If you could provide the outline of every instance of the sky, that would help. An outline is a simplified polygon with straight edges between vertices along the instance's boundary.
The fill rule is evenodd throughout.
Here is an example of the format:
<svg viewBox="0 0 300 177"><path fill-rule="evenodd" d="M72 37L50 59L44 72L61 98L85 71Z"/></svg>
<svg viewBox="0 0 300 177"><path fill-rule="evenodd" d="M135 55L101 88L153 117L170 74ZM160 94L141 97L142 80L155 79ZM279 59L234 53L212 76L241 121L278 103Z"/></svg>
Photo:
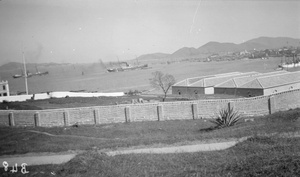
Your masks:
<svg viewBox="0 0 300 177"><path fill-rule="evenodd" d="M97 62L100 58L104 61L115 61L133 59L144 54L160 52L165 53L172 53L183 47L193 47L197 48L211 41L241 43L248 40L262 36L275 37L285 37L300 38L300 1L283 0L203 0L0 0L0 64L12 61L22 62L22 50L27 62L37 62L78 63Z"/></svg>

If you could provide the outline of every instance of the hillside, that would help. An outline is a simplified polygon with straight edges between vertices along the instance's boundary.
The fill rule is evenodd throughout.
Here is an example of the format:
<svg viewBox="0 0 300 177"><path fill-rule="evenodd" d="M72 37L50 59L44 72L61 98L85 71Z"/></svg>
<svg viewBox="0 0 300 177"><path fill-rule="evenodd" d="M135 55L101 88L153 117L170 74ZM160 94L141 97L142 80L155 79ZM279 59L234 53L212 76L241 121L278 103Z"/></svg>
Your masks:
<svg viewBox="0 0 300 177"><path fill-rule="evenodd" d="M202 46L197 49L199 53L213 53L226 52L230 51L233 52L241 50L239 46L239 45L232 43L224 43L214 42L210 42Z"/></svg>
<svg viewBox="0 0 300 177"><path fill-rule="evenodd" d="M154 53L152 54L148 54L142 55L137 58L139 60L149 60L156 59L160 59L164 58L169 57L170 54L160 53Z"/></svg>
<svg viewBox="0 0 300 177"><path fill-rule="evenodd" d="M0 65L0 71L7 71L19 69L23 67L24 66L20 63L16 62L10 62L5 64L4 63L1 67Z"/></svg>
<svg viewBox="0 0 300 177"><path fill-rule="evenodd" d="M278 37L274 38L268 37L259 37L245 42L239 45L249 45L253 44L257 46L258 49L259 47L259 45L264 47L263 49L267 48L271 49L276 48L280 48L286 46L286 47L293 46L300 46L300 39L297 39L285 37Z"/></svg>
<svg viewBox="0 0 300 177"><path fill-rule="evenodd" d="M274 49L284 47L294 46L295 47L299 46L300 48L300 39L297 39L285 37L260 37L258 38L252 39L240 44L228 43L213 42L209 42L204 45L199 47L200 48L188 47L184 47L179 49L170 55L165 53L163 58L169 57L170 58L187 58L193 56L198 56L202 54L206 54L211 53L209 54L224 52L236 52L246 50L251 50L255 49L257 50L270 49ZM138 58L144 58L142 57L149 59L147 60L154 59L159 59L156 54L146 54L148 55L143 55Z"/></svg>
<svg viewBox="0 0 300 177"><path fill-rule="evenodd" d="M185 48L182 48L176 51L172 54L170 55L174 58L181 57L185 57L194 56L199 54L199 51L196 49L192 47L191 48L187 47L183 47Z"/></svg>

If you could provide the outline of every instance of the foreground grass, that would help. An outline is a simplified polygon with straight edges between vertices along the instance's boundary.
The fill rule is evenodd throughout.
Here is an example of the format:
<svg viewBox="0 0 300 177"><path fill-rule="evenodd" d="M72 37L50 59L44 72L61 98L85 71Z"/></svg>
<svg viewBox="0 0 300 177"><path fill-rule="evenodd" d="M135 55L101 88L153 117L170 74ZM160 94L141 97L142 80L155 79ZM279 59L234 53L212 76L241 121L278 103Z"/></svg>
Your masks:
<svg viewBox="0 0 300 177"><path fill-rule="evenodd" d="M32 152L54 152L70 150L86 150L85 152L77 156L68 163L61 165L47 165L27 167L29 173L25 175L19 172L13 174L5 171L0 167L0 176L113 176L206 176L300 176L300 138L281 138L275 135L271 136L262 136L261 134L279 133L288 132L295 132L300 130L300 109L295 109L263 117L255 117L254 121L248 122L241 121L237 126L209 131L207 129L213 125L208 121L202 120L171 121L159 122L142 122L126 124L113 124L94 126L64 127L46 128L19 128L1 127L0 132L0 150L1 154L10 154ZM174 154L141 154L121 155L110 157L104 154L99 154L97 150L105 148L116 149L114 148L133 146L149 146L165 144L183 143L187 141L209 141L223 139L238 138L245 136L253 136L253 137L231 148L222 151ZM81 137L72 137L62 136L54 137L46 135L27 132L29 130L41 131L59 135L72 135ZM102 138L100 139L83 138L85 137Z"/></svg>
<svg viewBox="0 0 300 177"><path fill-rule="evenodd" d="M152 122L139 122L112 124L93 126L65 127L40 128L28 127L18 127L14 128L8 127L0 127L0 155L9 154L19 154L31 152L56 152L72 150L89 150L109 148L114 149L122 147L139 146L159 146L178 143L182 144L197 141L208 142L254 135L287 132L295 132L300 130L300 109L296 109L283 112L279 112L274 114L263 117L255 117L254 121L248 122L242 121L235 126L211 131L207 131L209 127L214 126L208 120L191 120ZM51 136L30 132L30 130L45 132L58 136Z"/></svg>
<svg viewBox="0 0 300 177"><path fill-rule="evenodd" d="M13 176L53 176L54 173L57 176L110 176L114 177L123 176L169 176L171 177L176 176L180 177L185 176L238 176L236 177L245 176L300 176L300 154L299 150L300 144L300 138L257 137L254 137L232 148L223 151L207 152L172 154L140 154L122 155L111 157L92 151L88 151L79 155L66 164L60 165L49 165L28 167L29 174L25 175L17 173ZM12 175L0 169L0 173L4 176Z"/></svg>

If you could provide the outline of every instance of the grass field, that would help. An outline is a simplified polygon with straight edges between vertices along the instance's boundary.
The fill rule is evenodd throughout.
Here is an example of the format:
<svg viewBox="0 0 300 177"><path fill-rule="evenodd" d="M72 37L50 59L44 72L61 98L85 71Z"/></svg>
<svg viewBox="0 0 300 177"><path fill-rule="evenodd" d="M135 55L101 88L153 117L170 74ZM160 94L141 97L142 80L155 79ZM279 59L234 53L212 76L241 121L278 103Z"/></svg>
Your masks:
<svg viewBox="0 0 300 177"><path fill-rule="evenodd" d="M151 177L164 176L174 177L191 176L201 176L205 177L210 176L216 177L231 176L241 177L248 176L260 176L264 177L269 176L300 176L300 155L298 148L300 145L300 139L290 139L257 137L248 140L228 150L213 152L185 153L181 154L147 155L138 154L132 155L124 155L112 157L105 156L92 151L87 152L78 156L66 164L59 166L55 165L51 166L29 167L28 170L40 174L41 171L50 176L50 172L54 171L57 176L114 176L118 177L125 176L147 176Z"/></svg>
<svg viewBox="0 0 300 177"><path fill-rule="evenodd" d="M131 89L146 90L150 89L149 80L152 76L151 73L157 70L174 75L177 81L185 79L189 77L195 77L205 75L215 74L240 71L241 72L255 71L260 72L268 72L273 71L281 63L281 58L271 58L267 60L254 59L256 60L240 60L216 62L182 62L170 64L150 64L150 69L111 73L106 73L104 69L91 66L72 65L49 67L42 70L49 70L49 75L37 77L28 78L29 89L30 93L35 93L51 91L71 91L82 90L108 92L123 91L125 92ZM2 79L9 81L11 91L15 93L18 91L25 91L25 86L23 78L18 79L14 79L10 76L14 74L19 70L12 70L14 71L1 72ZM82 71L84 71L84 75L82 75Z"/></svg>
<svg viewBox="0 0 300 177"><path fill-rule="evenodd" d="M85 152L77 156L69 162L63 165L52 165L28 167L29 172L28 176L52 176L51 171L58 176L299 176L300 172L300 155L299 150L300 142L300 138L281 138L275 135L271 136L261 136L264 134L290 132L299 132L300 128L300 109L296 109L283 112L279 112L265 117L255 117L254 121L246 122L242 121L233 127L209 131L206 130L213 125L210 122L203 120L169 121L159 122L141 122L92 126L40 128L19 128L1 127L0 132L0 148L1 155L6 154L17 154L31 152L58 152L70 150L85 150ZM245 136L252 136L254 137L229 149L223 151L158 155L152 154L122 155L111 157L96 152L100 149L116 149L135 146L142 147L159 147L163 146L189 144L195 142L209 142L222 141L228 139L244 137ZM50 133L59 136L51 136L29 132L28 130L40 131ZM0 174L5 175L4 169L0 169Z"/></svg>

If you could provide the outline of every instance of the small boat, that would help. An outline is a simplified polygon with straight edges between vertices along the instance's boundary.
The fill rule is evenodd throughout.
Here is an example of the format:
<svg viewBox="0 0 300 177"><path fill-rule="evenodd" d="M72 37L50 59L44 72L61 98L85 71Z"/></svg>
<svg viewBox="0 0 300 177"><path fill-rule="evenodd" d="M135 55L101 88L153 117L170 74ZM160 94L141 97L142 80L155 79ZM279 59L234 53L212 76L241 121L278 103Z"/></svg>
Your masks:
<svg viewBox="0 0 300 177"><path fill-rule="evenodd" d="M16 74L11 77L15 78L19 78L23 76L19 74L18 74Z"/></svg>

